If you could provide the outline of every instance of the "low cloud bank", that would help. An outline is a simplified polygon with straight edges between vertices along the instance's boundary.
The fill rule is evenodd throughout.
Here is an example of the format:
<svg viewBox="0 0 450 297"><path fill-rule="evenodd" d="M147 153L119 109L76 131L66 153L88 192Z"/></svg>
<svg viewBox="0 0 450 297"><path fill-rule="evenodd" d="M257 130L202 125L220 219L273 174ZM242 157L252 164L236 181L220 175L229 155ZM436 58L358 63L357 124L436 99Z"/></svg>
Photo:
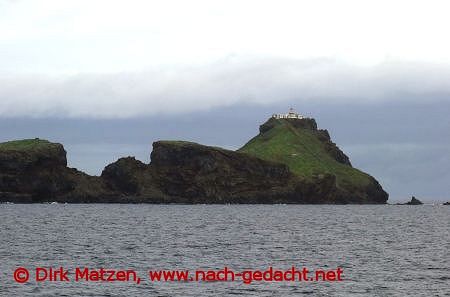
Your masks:
<svg viewBox="0 0 450 297"><path fill-rule="evenodd" d="M83 74L55 77L35 75L6 77L0 77L0 117L48 117L127 118L158 114L178 114L206 110L239 104L259 104L264 105L293 100L297 102L318 101L341 103L367 103L391 100L417 100L407 98L426 98L431 101L434 97L450 98L450 65L441 65L420 63L388 62L370 67L354 66L332 59L297 60L276 58L247 59L242 57L231 56L223 60L201 66L170 66L151 69L142 72L107 74Z"/></svg>

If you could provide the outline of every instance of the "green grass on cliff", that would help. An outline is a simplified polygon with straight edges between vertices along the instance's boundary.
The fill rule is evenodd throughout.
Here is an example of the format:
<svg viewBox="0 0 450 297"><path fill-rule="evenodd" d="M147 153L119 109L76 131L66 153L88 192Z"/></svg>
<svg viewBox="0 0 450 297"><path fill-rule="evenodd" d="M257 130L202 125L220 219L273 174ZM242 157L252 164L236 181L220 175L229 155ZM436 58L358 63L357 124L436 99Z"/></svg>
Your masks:
<svg viewBox="0 0 450 297"><path fill-rule="evenodd" d="M156 141L161 144L165 144L177 147L195 147L208 148L217 150L222 151L229 151L229 150L216 146L203 145L195 142L190 141L176 140L158 140L160 141Z"/></svg>
<svg viewBox="0 0 450 297"><path fill-rule="evenodd" d="M57 144L49 142L49 141L37 138L35 139L31 139L17 140L0 143L0 151L12 151L10 150L19 151L33 151L51 148L56 146Z"/></svg>
<svg viewBox="0 0 450 297"><path fill-rule="evenodd" d="M157 142L164 144L166 144L178 146L192 145L196 144L196 143L188 141L178 140L160 140Z"/></svg>
<svg viewBox="0 0 450 297"><path fill-rule="evenodd" d="M337 162L325 149L324 143L319 139L315 131L304 128L297 128L293 126L286 120L276 120L274 127L264 133L258 135L252 139L239 150L262 159L280 162L286 164L290 169L294 173L305 178L310 179L315 175L326 173L332 174L336 176L338 185L345 185L343 184L362 186L370 182L368 175L350 166Z"/></svg>

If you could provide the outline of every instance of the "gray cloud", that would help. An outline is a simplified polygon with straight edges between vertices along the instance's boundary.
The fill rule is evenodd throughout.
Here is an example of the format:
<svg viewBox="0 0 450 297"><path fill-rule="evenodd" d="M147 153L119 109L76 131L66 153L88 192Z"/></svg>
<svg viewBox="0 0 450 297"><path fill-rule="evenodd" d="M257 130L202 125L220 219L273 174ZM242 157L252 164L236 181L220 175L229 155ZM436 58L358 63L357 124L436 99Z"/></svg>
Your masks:
<svg viewBox="0 0 450 297"><path fill-rule="evenodd" d="M252 59L239 56L232 56L214 63L201 66L168 66L137 72L109 74L82 74L56 77L36 75L4 76L0 77L0 116L5 117L25 116L30 117L47 117L128 118L138 116L161 114L177 114L193 112L241 104L269 105L274 103L292 100L303 103L312 101L349 103L356 102L370 103L391 100L411 100L416 97L423 101L432 100L438 95L446 101L450 92L450 66L421 63L386 62L372 67L353 66L331 59L320 59L300 60L273 58Z"/></svg>

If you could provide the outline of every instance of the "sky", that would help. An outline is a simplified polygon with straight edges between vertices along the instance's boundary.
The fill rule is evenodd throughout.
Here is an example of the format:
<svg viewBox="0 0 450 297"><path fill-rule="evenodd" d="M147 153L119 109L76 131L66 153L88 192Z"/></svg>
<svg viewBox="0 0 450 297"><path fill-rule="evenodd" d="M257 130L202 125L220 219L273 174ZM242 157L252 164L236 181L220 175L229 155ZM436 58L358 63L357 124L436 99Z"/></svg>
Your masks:
<svg viewBox="0 0 450 297"><path fill-rule="evenodd" d="M413 194L426 201L442 201L450 198L450 120L450 41L447 37L450 24L448 1L346 1L282 1L223 0L189 1L14 0L0 0L0 141L29 137L40 137L64 143L68 152L69 165L93 174L99 174L105 165L124 155L133 155L148 162L152 141L159 139L185 139L237 149L258 132L258 126L274 112L284 112L291 105L300 112L317 119L319 126L330 131L333 139L349 156L353 164L375 176L394 199L405 200Z"/></svg>

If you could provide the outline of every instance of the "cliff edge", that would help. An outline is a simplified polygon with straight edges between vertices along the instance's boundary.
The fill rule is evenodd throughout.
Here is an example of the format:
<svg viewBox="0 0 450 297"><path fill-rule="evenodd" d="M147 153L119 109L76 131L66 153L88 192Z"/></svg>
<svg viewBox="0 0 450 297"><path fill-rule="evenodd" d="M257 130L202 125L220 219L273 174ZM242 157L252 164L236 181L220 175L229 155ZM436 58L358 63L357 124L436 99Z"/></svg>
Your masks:
<svg viewBox="0 0 450 297"><path fill-rule="evenodd" d="M63 145L36 138L0 143L0 201L28 203L49 201L72 202L94 202L109 197L114 197L114 193L110 192L104 185L100 178L91 176L72 168L67 168L66 152Z"/></svg>
<svg viewBox="0 0 450 297"><path fill-rule="evenodd" d="M294 174L306 180L314 183L318 176L328 175L334 177L334 187L341 192L346 193L342 203L386 203L388 195L373 177L353 167L347 155L343 152L333 143L327 130L318 129L316 121L311 118L290 118L278 119L273 117L260 126L260 133L238 150L262 159L283 163L287 165Z"/></svg>
<svg viewBox="0 0 450 297"><path fill-rule="evenodd" d="M238 151L234 151L182 141L154 141L150 164L146 164L132 157L121 158L117 161L105 167L101 176L91 176L72 168L67 168L66 152L61 144L39 139L31 139L0 143L0 201L28 203L50 201L77 203L97 202L140 203L298 203L307 204L386 203L388 196L374 178L352 167L349 159L331 140L327 130L318 130L316 122L312 119L270 119L260 127L260 134L251 140Z"/></svg>

